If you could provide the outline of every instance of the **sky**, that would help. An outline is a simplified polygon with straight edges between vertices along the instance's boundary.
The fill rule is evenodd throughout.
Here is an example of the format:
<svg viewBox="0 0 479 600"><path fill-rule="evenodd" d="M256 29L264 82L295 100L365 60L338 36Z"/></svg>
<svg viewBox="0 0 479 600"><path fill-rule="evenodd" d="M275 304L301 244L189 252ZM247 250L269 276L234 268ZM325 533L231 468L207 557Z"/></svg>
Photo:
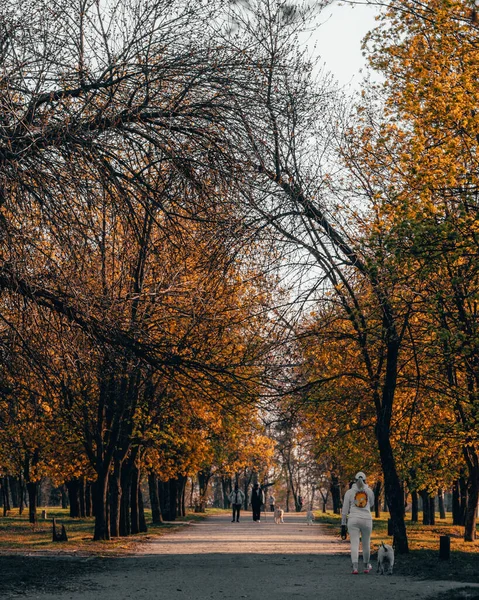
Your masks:
<svg viewBox="0 0 479 600"><path fill-rule="evenodd" d="M374 19L378 9L367 5L357 5L353 7L349 5L341 5L336 2L321 12L321 25L312 36L311 43L316 43L317 51L328 70L334 74L341 86L349 87L354 90L359 88L362 77L360 70L366 68L366 62L361 53L361 40L369 30L373 29L378 24Z"/></svg>

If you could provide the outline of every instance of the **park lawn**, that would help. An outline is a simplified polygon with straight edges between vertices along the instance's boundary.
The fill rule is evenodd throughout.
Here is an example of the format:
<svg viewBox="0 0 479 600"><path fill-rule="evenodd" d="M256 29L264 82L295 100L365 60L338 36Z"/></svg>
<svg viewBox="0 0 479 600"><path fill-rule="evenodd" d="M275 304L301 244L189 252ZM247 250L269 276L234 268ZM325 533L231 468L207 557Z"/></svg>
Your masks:
<svg viewBox="0 0 479 600"><path fill-rule="evenodd" d="M24 510L23 515L19 515L18 509L12 509L7 517L0 517L0 554L26 553L31 554L51 554L111 556L131 553L138 543L147 540L150 534L158 536L173 528L182 527L185 522L203 520L206 514L200 513L189 513L186 517L178 518L175 523L151 524L151 511L145 511L148 527L148 532L130 536L126 538L118 538L107 541L93 541L94 517L75 519L69 518L69 509L53 508L47 508L47 520L39 520L34 528L28 521L28 510ZM56 519L57 528L65 525L68 537L68 542L52 542L52 518Z"/></svg>
<svg viewBox="0 0 479 600"><path fill-rule="evenodd" d="M479 526L478 530L478 540L473 543L467 543L463 541L463 528L452 524L452 515L448 513L445 520L440 520L436 514L436 525L426 526L419 523L412 523L406 519L406 523L410 552L407 556L396 556L395 572L399 574L410 575L428 579L454 580L475 583L479 583ZM374 561L377 548L382 542L391 544L392 538L387 535L387 517L373 520L373 531L371 541L372 556ZM339 535L341 517L330 512L326 513L315 512L315 521L326 526L332 535ZM451 539L451 557L449 561L439 560L439 539L441 535L449 535Z"/></svg>

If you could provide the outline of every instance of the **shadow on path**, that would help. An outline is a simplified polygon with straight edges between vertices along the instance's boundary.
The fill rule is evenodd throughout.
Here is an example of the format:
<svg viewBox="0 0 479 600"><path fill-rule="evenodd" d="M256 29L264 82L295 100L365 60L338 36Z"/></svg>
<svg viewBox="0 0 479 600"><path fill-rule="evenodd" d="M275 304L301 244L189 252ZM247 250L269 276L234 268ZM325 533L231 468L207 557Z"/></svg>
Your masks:
<svg viewBox="0 0 479 600"><path fill-rule="evenodd" d="M285 524L275 525L270 518L254 524L249 513L244 513L242 523L232 523L226 515L209 517L206 521L184 526L177 531L152 540L141 546L139 554L133 557L105 559L104 569L76 581L74 588L55 594L33 595L44 600L163 600L237 600L243 598L251 600L347 600L351 597L416 599L429 598L465 585L457 582L437 581L424 581L402 576L383 577L373 573L354 576L350 575L349 544L327 536L319 525L307 526L304 515L286 515Z"/></svg>

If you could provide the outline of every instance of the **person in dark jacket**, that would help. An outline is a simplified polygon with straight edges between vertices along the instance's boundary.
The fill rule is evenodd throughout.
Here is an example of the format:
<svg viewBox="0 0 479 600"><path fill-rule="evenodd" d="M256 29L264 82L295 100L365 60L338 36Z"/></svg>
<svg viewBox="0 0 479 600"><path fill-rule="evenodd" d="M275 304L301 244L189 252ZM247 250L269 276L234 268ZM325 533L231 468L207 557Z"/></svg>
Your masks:
<svg viewBox="0 0 479 600"><path fill-rule="evenodd" d="M264 497L263 492L258 483L256 482L253 487L250 498L250 501L252 509L253 516L253 520L257 522L261 522L260 521L261 508L264 503Z"/></svg>

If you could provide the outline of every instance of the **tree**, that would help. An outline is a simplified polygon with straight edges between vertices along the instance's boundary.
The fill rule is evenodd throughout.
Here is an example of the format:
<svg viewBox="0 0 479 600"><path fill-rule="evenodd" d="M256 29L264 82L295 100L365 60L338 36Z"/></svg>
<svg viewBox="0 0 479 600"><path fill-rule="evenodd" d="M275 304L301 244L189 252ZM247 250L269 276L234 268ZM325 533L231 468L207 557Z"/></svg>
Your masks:
<svg viewBox="0 0 479 600"><path fill-rule="evenodd" d="M292 27L286 27L284 2L256 5L253 17L243 19L243 25L253 44L261 39L261 66L251 77L250 88L254 89L247 106L237 104L234 140L238 147L237 157L250 183L243 191L246 202L262 221L262 227L283 245L285 256L292 255L308 269L309 264L322 274L312 278L314 283L305 294L310 302L318 289L327 288L336 293L338 301L350 321L359 353L362 358L368 389L368 398L375 410L375 433L385 479L385 490L394 524L396 547L399 552L408 552L408 547L404 519L403 491L390 438L391 426L399 366L400 349L409 318L411 297L404 297L386 249L379 246L364 246L362 233L374 225L374 212L358 211L354 201L341 196L336 204L332 195L341 189L331 190L328 158L334 133L331 103L336 94L326 78L319 89L313 82L311 61L295 50L294 34L302 27L301 19L293 20ZM366 305L361 305L361 298L355 291L367 287ZM268 30L268 36L263 35L265 26ZM325 160L318 163L317 156Z"/></svg>

